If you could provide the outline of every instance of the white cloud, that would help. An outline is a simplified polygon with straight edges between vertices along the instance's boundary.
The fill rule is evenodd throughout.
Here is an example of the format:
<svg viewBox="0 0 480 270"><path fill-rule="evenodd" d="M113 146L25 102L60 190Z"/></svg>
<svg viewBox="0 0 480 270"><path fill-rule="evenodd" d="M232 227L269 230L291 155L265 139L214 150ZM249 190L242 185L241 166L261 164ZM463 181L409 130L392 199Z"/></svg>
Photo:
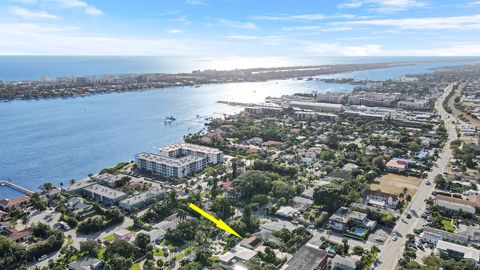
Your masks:
<svg viewBox="0 0 480 270"><path fill-rule="evenodd" d="M207 5L207 3L201 0L187 0L186 2L191 5Z"/></svg>
<svg viewBox="0 0 480 270"><path fill-rule="evenodd" d="M359 19L370 18L367 16L360 16L352 14L342 14L328 15L316 13L310 14L287 15L259 15L250 17L255 20L274 21L313 21L331 19L351 19L355 18Z"/></svg>
<svg viewBox="0 0 480 270"><path fill-rule="evenodd" d="M241 40L255 40L259 38L260 37L248 35L228 35L224 37L228 39Z"/></svg>
<svg viewBox="0 0 480 270"><path fill-rule="evenodd" d="M378 44L371 44L360 46L349 46L343 45L336 43L307 43L303 49L307 52L313 54L325 56L332 56L330 55L339 56L364 56L377 55L381 54L382 50L382 46Z"/></svg>
<svg viewBox="0 0 480 270"><path fill-rule="evenodd" d="M234 21L223 19L218 19L217 22L222 25L229 27L243 29L253 30L258 29L258 26L254 23L250 22L246 22Z"/></svg>
<svg viewBox="0 0 480 270"><path fill-rule="evenodd" d="M78 9L83 10L86 14L94 16L98 16L103 14L103 12L97 8L91 5L90 5L84 1L78 0L52 0L52 1L60 6L60 7L72 9Z"/></svg>
<svg viewBox="0 0 480 270"><path fill-rule="evenodd" d="M169 29L168 28L167 33L174 34L178 34L183 32L183 30L181 29Z"/></svg>
<svg viewBox="0 0 480 270"><path fill-rule="evenodd" d="M383 13L388 13L404 11L409 9L416 8L426 7L428 4L428 2L423 0L350 0L338 6L341 8L358 8L365 7L370 10Z"/></svg>
<svg viewBox="0 0 480 270"><path fill-rule="evenodd" d="M27 9L19 7L12 7L8 10L14 15L28 20L43 19L57 19L58 17L47 13L43 11L31 11Z"/></svg>
<svg viewBox="0 0 480 270"><path fill-rule="evenodd" d="M323 32L335 32L348 31L352 29L351 27L335 27L327 26L311 25L308 25L304 26L300 26L282 27L283 32L284 31L304 31Z"/></svg>
<svg viewBox="0 0 480 270"><path fill-rule="evenodd" d="M456 29L460 30L473 29L480 29L480 15L474 15L470 16L442 17L411 18L395 19L362 20L343 22L338 22L334 24L339 25L359 25L382 26L386 26L397 27L401 29L428 30L427 29L439 30Z"/></svg>
<svg viewBox="0 0 480 270"><path fill-rule="evenodd" d="M21 54L32 55L175 55L175 52L181 52L187 54L199 54L199 50L208 51L204 48L212 48L212 46L206 46L203 41L199 40L156 38L137 38L116 36L98 35L82 32L80 28L65 26L48 26L39 24L25 23L0 23L0 35L2 38L0 44L0 54L11 55L17 55ZM191 44L196 44L196 46L191 46Z"/></svg>

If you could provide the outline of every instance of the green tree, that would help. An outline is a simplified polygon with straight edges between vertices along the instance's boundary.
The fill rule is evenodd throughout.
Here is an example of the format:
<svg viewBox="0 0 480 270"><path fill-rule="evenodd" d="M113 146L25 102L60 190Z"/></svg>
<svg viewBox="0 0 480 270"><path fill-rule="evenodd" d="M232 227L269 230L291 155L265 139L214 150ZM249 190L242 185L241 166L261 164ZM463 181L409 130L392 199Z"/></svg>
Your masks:
<svg viewBox="0 0 480 270"><path fill-rule="evenodd" d="M80 242L80 251L89 255L96 258L101 248L101 244L94 240L85 240L87 241Z"/></svg>

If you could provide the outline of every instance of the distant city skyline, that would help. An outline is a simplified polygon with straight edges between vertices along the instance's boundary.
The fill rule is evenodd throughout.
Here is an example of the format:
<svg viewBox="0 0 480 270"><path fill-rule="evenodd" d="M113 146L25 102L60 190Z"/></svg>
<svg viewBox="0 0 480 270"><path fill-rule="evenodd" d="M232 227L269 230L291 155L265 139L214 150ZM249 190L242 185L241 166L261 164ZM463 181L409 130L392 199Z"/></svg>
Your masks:
<svg viewBox="0 0 480 270"><path fill-rule="evenodd" d="M196 0L163 1L149 0L129 1L125 0L5 0L0 3L0 55L160 55L173 56L180 55L197 56L324 56L480 56L480 0L449 1L441 0L346 0L336 1L286 0L282 1Z"/></svg>

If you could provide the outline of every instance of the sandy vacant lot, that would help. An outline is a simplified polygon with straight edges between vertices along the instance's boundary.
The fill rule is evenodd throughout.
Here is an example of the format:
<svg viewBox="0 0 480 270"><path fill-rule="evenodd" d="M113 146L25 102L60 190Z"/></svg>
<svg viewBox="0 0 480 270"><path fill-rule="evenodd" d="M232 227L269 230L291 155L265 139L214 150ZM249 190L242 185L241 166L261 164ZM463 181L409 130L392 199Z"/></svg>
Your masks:
<svg viewBox="0 0 480 270"><path fill-rule="evenodd" d="M399 195L405 186L408 190L408 194L412 196L415 194L418 188L422 181L422 179L415 177L410 177L390 173L376 179L371 183L370 189L375 190L381 190L382 192Z"/></svg>

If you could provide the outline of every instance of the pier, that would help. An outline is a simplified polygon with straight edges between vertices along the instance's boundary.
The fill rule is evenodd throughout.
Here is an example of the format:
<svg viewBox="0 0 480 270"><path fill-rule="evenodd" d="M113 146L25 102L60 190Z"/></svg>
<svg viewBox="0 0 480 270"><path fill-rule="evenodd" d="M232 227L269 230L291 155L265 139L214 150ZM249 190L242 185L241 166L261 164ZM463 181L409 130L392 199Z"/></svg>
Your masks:
<svg viewBox="0 0 480 270"><path fill-rule="evenodd" d="M6 180L0 180L0 186L7 186L13 189L21 192L27 194L25 195L31 194L34 192L11 182Z"/></svg>

